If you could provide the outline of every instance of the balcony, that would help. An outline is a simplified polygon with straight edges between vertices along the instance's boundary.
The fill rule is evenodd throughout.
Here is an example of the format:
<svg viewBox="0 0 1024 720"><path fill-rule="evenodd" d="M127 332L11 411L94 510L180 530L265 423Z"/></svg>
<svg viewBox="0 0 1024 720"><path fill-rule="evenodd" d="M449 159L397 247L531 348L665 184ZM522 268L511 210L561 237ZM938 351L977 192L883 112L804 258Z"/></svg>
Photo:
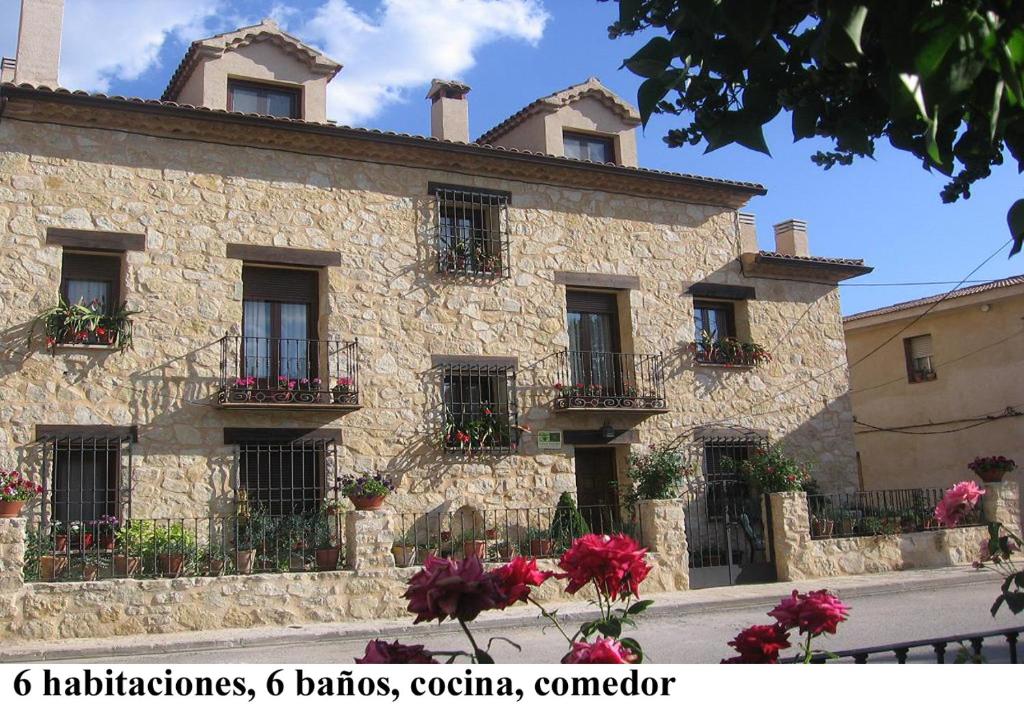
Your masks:
<svg viewBox="0 0 1024 720"><path fill-rule="evenodd" d="M564 351L557 354L558 380L553 387L557 394L552 404L555 411L586 411L603 410L660 413L667 412L663 357L659 354L643 354L600 352Z"/></svg>
<svg viewBox="0 0 1024 720"><path fill-rule="evenodd" d="M360 409L359 390L358 346L356 341L291 339L227 335L221 339L221 374L218 402L221 408L232 409L322 410L345 413Z"/></svg>
<svg viewBox="0 0 1024 720"><path fill-rule="evenodd" d="M735 338L729 337L719 340L704 338L694 344L694 359L696 364L733 368L750 368L766 364L772 360L771 353L761 345L753 342L744 342Z"/></svg>

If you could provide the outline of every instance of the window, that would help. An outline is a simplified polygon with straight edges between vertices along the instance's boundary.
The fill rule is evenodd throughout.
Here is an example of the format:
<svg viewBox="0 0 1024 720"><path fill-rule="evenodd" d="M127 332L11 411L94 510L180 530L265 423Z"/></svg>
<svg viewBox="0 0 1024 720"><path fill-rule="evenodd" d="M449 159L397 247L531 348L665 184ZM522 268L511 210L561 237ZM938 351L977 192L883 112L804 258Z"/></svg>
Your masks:
<svg viewBox="0 0 1024 720"><path fill-rule="evenodd" d="M245 265L243 269L243 330L240 377L253 379L261 389L284 382L318 379L320 359L317 339L319 274L312 270L297 270Z"/></svg>
<svg viewBox="0 0 1024 720"><path fill-rule="evenodd" d="M467 188L444 187L431 185L429 189L435 198L437 223L436 236L438 259L438 271L442 273L471 276L509 277L509 249L507 223L507 212L510 196L504 193Z"/></svg>
<svg viewBox="0 0 1024 720"><path fill-rule="evenodd" d="M62 255L62 273L60 291L62 300L70 305L83 305L104 316L111 316L119 309L122 259L121 253L99 253L65 250ZM106 332L111 329L106 322L95 331L75 333L65 325L62 329L65 337L55 337L54 342L105 345L111 336Z"/></svg>
<svg viewBox="0 0 1024 720"><path fill-rule="evenodd" d="M729 303L711 302L700 300L694 300L695 333L698 343L705 341L716 342L735 336L735 314L733 305Z"/></svg>
<svg viewBox="0 0 1024 720"><path fill-rule="evenodd" d="M44 463L48 466L43 474L47 481L44 487L44 502L48 508L50 521L59 521L65 529L70 523L81 523L86 526L95 525L107 516L125 520L129 515L131 496L131 449L135 436L134 428L69 428L39 429L38 438L44 445Z"/></svg>
<svg viewBox="0 0 1024 720"><path fill-rule="evenodd" d="M301 118L300 105L301 90L297 89L241 81L229 80L228 85L228 110L238 112L297 119Z"/></svg>
<svg viewBox="0 0 1024 720"><path fill-rule="evenodd" d="M614 145L611 138L585 134L566 132L563 134L564 156L579 160L587 160L599 163L615 162Z"/></svg>
<svg viewBox="0 0 1024 720"><path fill-rule="evenodd" d="M582 386L599 394L621 395L624 376L620 352L620 340L617 298L615 293L566 290L569 349L570 381L574 387Z"/></svg>
<svg viewBox="0 0 1024 720"><path fill-rule="evenodd" d="M752 490L741 477L739 470L742 463L749 458L756 450L764 448L764 441L758 437L743 436L739 437L711 437L703 439L703 468L706 487L707 506L709 517L723 517L727 510L731 519L735 520L744 512L754 514L753 508L748 508L748 501L752 496Z"/></svg>
<svg viewBox="0 0 1024 720"><path fill-rule="evenodd" d="M335 441L331 439L305 438L290 440L272 431L253 431L250 435L239 439L237 460L239 505L251 510L258 509L268 515L276 517L315 513L329 490L327 478L333 478L337 465Z"/></svg>
<svg viewBox="0 0 1024 720"><path fill-rule="evenodd" d="M937 378L933 365L932 339L930 334L905 339L904 344L909 383L927 382Z"/></svg>
<svg viewBox="0 0 1024 720"><path fill-rule="evenodd" d="M511 452L517 448L519 428L515 392L515 365L499 362L493 363L468 362L464 363L447 363L440 366L444 420L443 436L446 450L457 452Z"/></svg>

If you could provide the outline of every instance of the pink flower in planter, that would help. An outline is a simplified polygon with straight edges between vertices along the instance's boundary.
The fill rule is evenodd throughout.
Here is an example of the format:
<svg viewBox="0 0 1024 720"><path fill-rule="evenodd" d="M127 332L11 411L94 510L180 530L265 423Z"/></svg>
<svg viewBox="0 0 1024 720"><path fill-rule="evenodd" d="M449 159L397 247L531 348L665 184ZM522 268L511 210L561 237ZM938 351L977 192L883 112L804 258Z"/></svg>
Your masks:
<svg viewBox="0 0 1024 720"><path fill-rule="evenodd" d="M940 524L949 528L955 528L976 506L981 497L986 491L982 489L973 481L965 481L956 484L946 492L934 510L934 516Z"/></svg>
<svg viewBox="0 0 1024 720"><path fill-rule="evenodd" d="M608 638L601 638L591 642L574 642L571 652L562 659L562 664L628 664L636 662L638 658L632 651L614 639Z"/></svg>
<svg viewBox="0 0 1024 720"><path fill-rule="evenodd" d="M363 657L354 659L356 664L438 664L423 645L404 645L396 641L390 644L381 640L373 640L368 643Z"/></svg>
<svg viewBox="0 0 1024 720"><path fill-rule="evenodd" d="M481 560L475 555L468 556L461 562L431 555L425 560L424 567L409 580L407 590L403 597L409 600L407 609L416 616L415 623L433 620L442 621L447 618L467 622L475 619L480 612L498 607L505 599L495 576L484 571Z"/></svg>

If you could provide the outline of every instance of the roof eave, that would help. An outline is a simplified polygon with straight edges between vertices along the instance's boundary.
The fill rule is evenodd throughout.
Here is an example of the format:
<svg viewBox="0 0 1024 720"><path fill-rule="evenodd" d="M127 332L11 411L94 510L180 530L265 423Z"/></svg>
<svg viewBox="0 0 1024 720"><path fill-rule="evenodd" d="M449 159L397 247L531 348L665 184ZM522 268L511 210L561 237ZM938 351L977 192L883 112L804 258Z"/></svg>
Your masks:
<svg viewBox="0 0 1024 720"><path fill-rule="evenodd" d="M870 273L874 269L859 262L832 261L815 258L791 257L780 257L758 253L748 252L741 255L743 274L747 277L770 279L805 281L809 280L837 284L842 281Z"/></svg>

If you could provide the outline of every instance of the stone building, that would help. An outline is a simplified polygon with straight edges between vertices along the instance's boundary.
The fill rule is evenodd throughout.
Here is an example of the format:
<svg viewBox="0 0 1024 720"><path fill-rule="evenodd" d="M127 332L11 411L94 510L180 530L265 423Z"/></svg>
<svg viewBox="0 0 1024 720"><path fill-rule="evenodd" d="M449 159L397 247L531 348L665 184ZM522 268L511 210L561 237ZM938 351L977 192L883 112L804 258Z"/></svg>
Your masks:
<svg viewBox="0 0 1024 720"><path fill-rule="evenodd" d="M844 322L851 372L851 397L856 419L856 440L864 489L946 486L974 477L967 465L977 456L1009 456L1024 464L1024 398L1016 392L1024 366L1024 276L1018 275L957 290L952 293L925 297L848 316ZM897 338L870 355L868 353L896 334ZM1023 472L1008 475L1019 483Z"/></svg>
<svg viewBox="0 0 1024 720"><path fill-rule="evenodd" d="M0 301L6 312L0 345L0 464L32 472L47 484L46 510L62 519L202 517L231 514L240 491L279 511L318 504L338 474L381 469L399 485L391 509L412 512L551 507L562 492L575 493L581 505L617 507L629 450L676 441L705 466L724 453L739 457L764 440L781 441L814 460L817 480L824 489L854 489L857 479L837 281L870 271L861 261L811 257L804 223L793 220L776 225L775 251L759 251L752 218L740 211L760 185L640 168L636 148L637 111L594 78L531 103L473 142L469 134L467 85L437 80L429 90L431 138L344 127L326 121L326 85L342 66L268 21L193 43L160 100L116 97L57 89L59 0L25 0L17 61L6 60L0 100ZM104 319L95 329L33 323L59 299L87 304Z"/></svg>

